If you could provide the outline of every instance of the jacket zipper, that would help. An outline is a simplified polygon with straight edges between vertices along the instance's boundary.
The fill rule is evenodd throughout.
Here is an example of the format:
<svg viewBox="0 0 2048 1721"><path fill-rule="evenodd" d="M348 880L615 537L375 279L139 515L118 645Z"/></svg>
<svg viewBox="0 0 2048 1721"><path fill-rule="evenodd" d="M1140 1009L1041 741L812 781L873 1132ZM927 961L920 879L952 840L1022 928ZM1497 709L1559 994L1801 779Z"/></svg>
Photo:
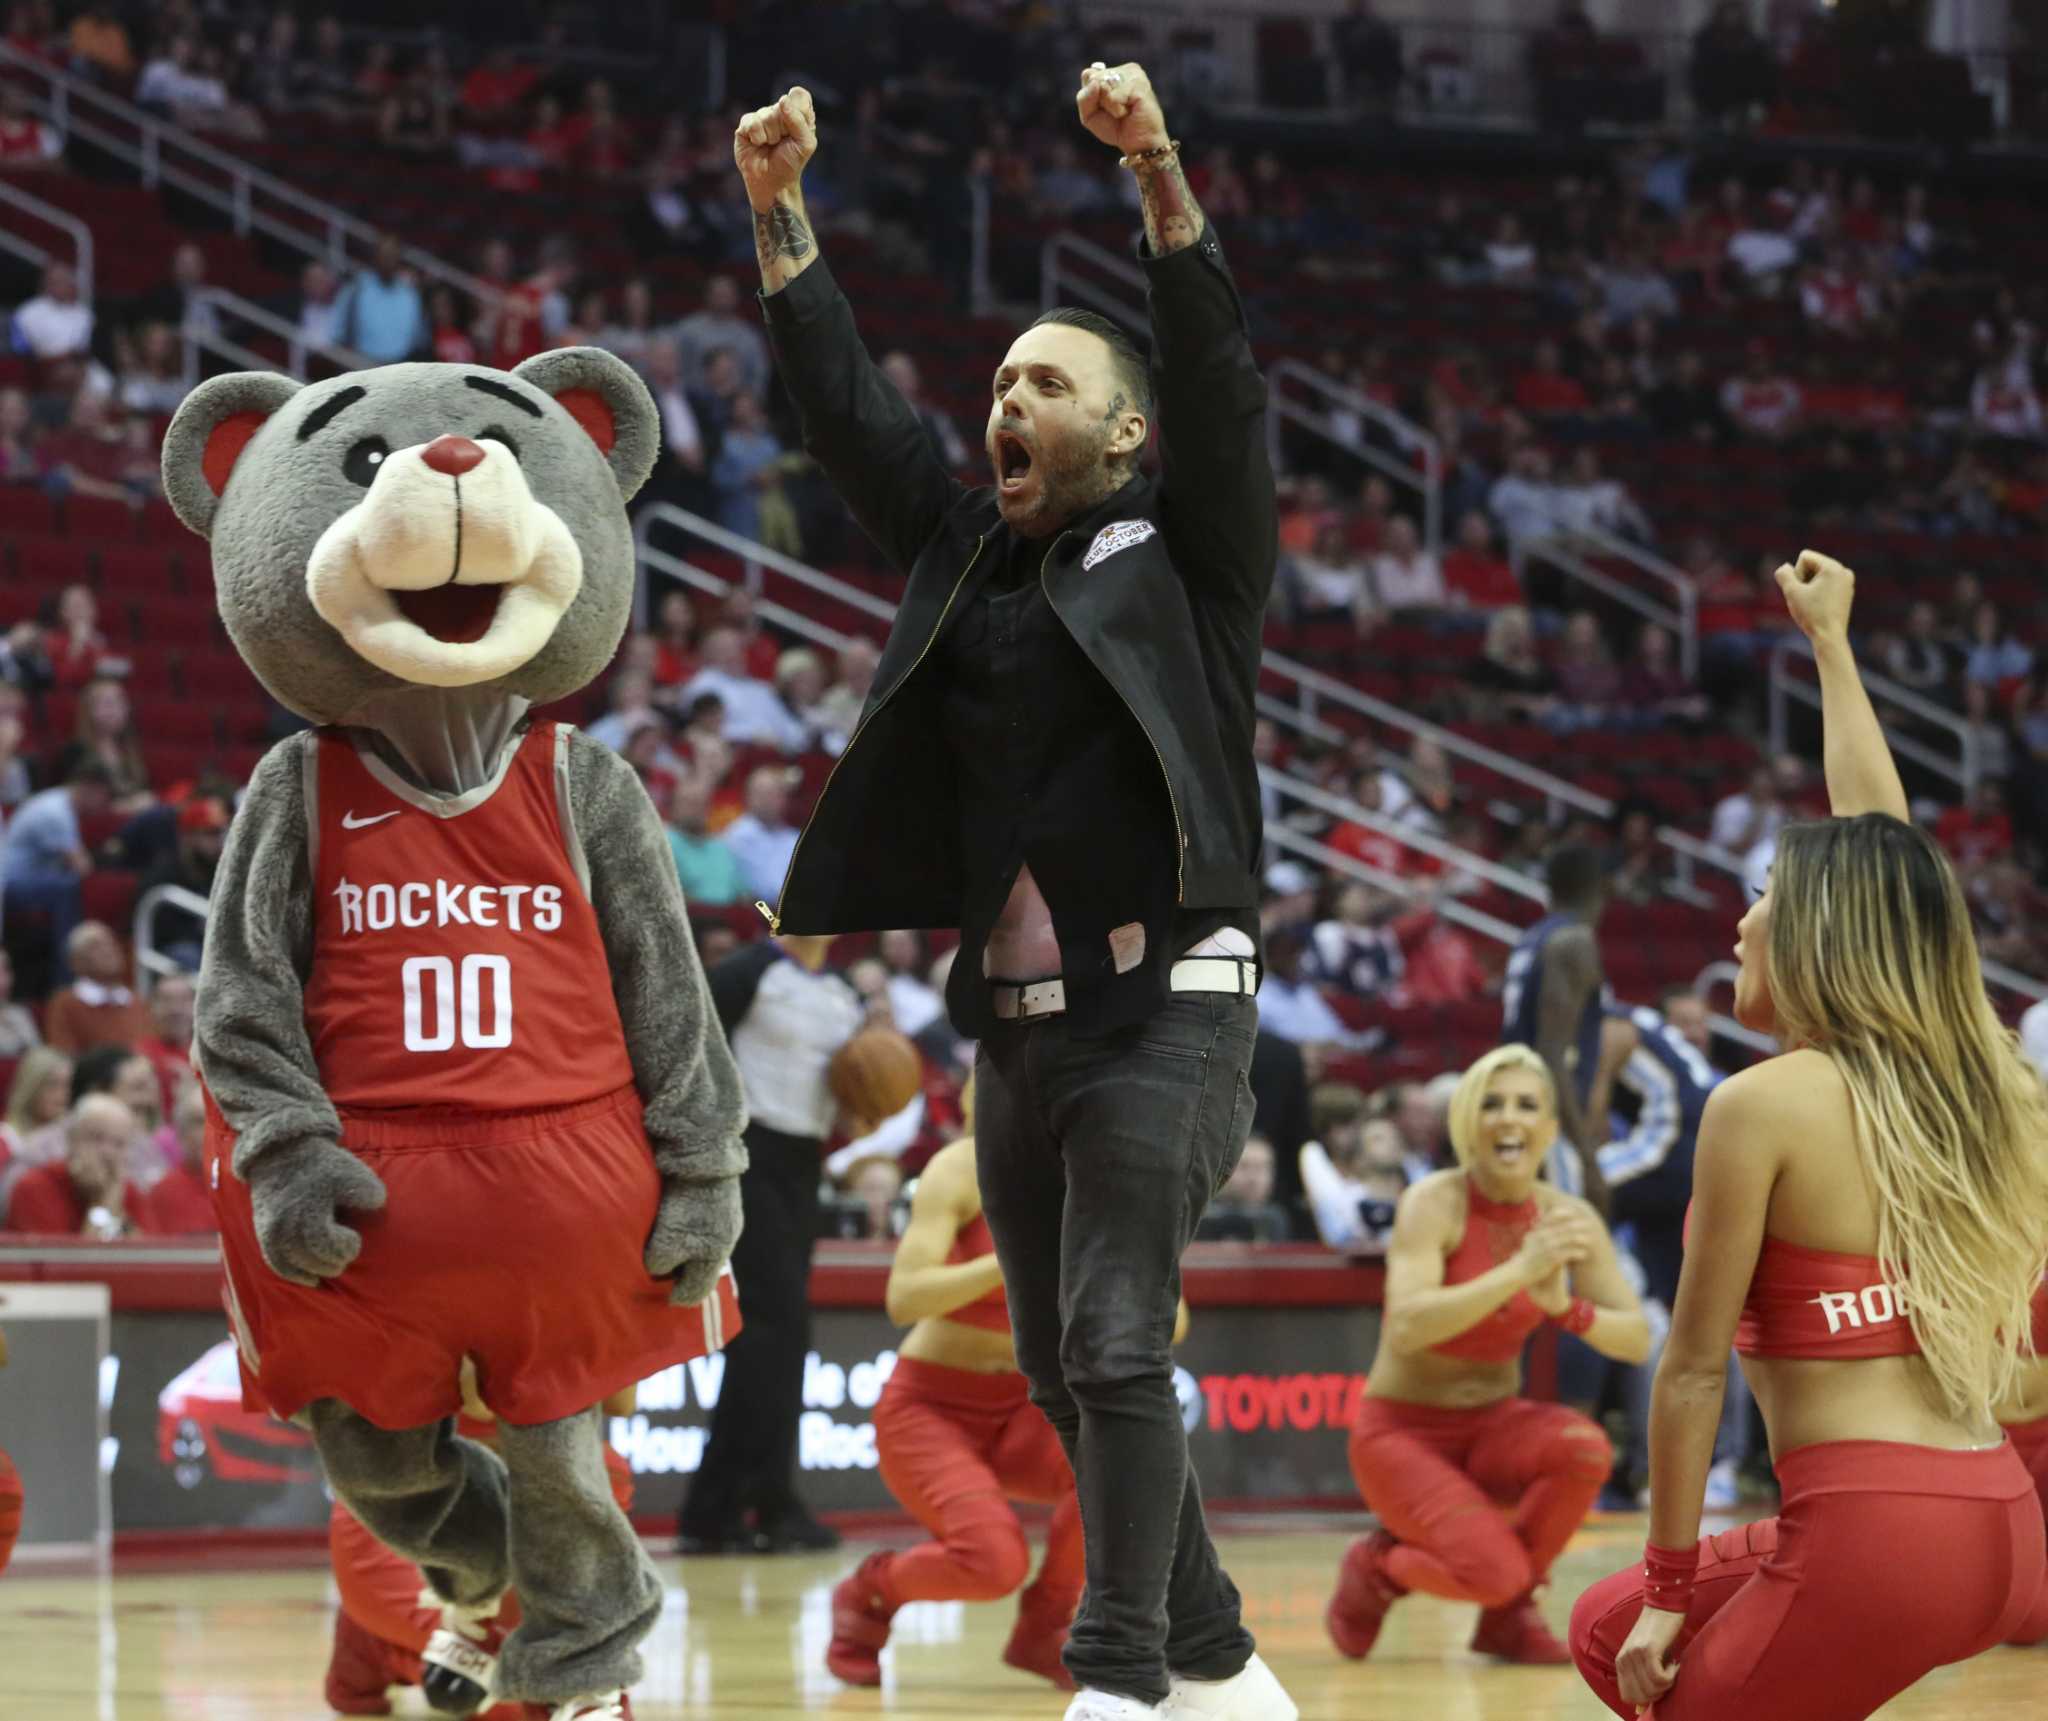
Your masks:
<svg viewBox="0 0 2048 1721"><path fill-rule="evenodd" d="M919 667L940 632L960 589L978 561L987 537L985 533L978 537L974 552L950 591L931 632L917 656L881 702L860 721L820 791L818 800L794 850L785 877L785 891L788 878L793 876L803 843L823 804L838 770L850 756L869 723L883 711ZM754 905L770 926L771 933L780 934L781 916L767 902L757 899Z"/></svg>
<svg viewBox="0 0 2048 1721"><path fill-rule="evenodd" d="M1146 724L1130 700L1110 681L1112 687L1146 738L1154 753L1168 797L1176 834L1176 906L1183 906L1185 901L1184 864L1188 841L1164 757ZM1067 534L1063 532L1056 537L1041 564L1040 583L1048 603L1063 627L1067 626L1052 600L1045 576L1053 555Z"/></svg>

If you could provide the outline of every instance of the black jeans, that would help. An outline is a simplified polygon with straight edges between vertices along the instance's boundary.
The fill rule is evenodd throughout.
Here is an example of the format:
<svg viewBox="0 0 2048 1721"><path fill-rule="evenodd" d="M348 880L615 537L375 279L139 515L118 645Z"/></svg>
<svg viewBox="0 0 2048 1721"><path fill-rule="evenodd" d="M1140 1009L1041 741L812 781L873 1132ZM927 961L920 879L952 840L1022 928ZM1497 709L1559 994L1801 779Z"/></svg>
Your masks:
<svg viewBox="0 0 2048 1721"><path fill-rule="evenodd" d="M742 1300L743 1329L728 1347L709 1438L680 1515L680 1533L709 1539L735 1536L751 1508L765 1530L796 1504L795 1480L804 1370L812 1333L807 1279L817 1222L821 1143L751 1123L744 1134L750 1161L741 1178L744 1227L731 1261Z"/></svg>
<svg viewBox="0 0 2048 1721"><path fill-rule="evenodd" d="M1036 1403L1058 1431L1075 1469L1086 1544L1087 1587L1064 1657L1078 1683L1154 1703L1166 1696L1168 1670L1199 1678L1227 1678L1241 1670L1253 1650L1235 1587L1220 1567L1209 1538L1174 1387L1170 1346L1180 1289L1180 1257L1208 1203L1236 1166L1254 1109L1247 1076L1257 1019L1250 998L1184 992L1144 1023L1092 1040L1073 1035L1063 1017L1001 1026L983 1042L977 1064L974 1128L983 1208L1003 1268L1018 1359Z"/></svg>

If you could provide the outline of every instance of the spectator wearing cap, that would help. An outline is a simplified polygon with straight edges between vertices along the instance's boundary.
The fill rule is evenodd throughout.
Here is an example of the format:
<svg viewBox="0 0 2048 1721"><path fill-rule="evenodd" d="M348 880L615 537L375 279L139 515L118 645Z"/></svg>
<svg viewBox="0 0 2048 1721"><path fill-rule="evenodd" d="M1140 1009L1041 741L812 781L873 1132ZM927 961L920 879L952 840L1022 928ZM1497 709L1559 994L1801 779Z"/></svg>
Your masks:
<svg viewBox="0 0 2048 1721"><path fill-rule="evenodd" d="M209 899L224 846L232 811L222 798L201 794L188 799L179 809L174 849L143 875L139 889L145 894L160 886L174 886L202 899ZM155 911L150 932L159 950L189 973L199 969L205 929L204 914L169 900Z"/></svg>
<svg viewBox="0 0 2048 1721"><path fill-rule="evenodd" d="M10 343L15 351L43 362L88 353L94 329L94 312L81 299L77 274L68 264L52 263L43 272L40 293L18 305L9 325Z"/></svg>
<svg viewBox="0 0 2048 1721"><path fill-rule="evenodd" d="M65 783L32 796L17 810L7 829L4 851L0 851L0 879L10 917L22 911L46 913L50 918L52 944L62 954L82 913L80 880L93 869L82 835L82 822L102 816L111 804L107 767L93 759L78 764Z"/></svg>
<svg viewBox="0 0 2048 1721"><path fill-rule="evenodd" d="M46 1038L52 1047L73 1056L100 1046L129 1046L151 1031L149 1012L132 988L129 962L117 935L101 921L82 921L73 928L66 941L65 956L73 981L53 994L45 1009Z"/></svg>
<svg viewBox="0 0 2048 1721"><path fill-rule="evenodd" d="M793 754L804 749L811 732L789 708L777 686L747 673L745 636L733 625L722 623L707 630L701 641L703 666L683 688L680 701L686 707L707 693L718 696L724 707L724 738L733 743L768 745Z"/></svg>
<svg viewBox="0 0 2048 1721"><path fill-rule="evenodd" d="M722 839L739 863L747 887L759 900L778 901L800 834L788 817L792 767L764 764L748 774L745 791L745 811L723 830Z"/></svg>

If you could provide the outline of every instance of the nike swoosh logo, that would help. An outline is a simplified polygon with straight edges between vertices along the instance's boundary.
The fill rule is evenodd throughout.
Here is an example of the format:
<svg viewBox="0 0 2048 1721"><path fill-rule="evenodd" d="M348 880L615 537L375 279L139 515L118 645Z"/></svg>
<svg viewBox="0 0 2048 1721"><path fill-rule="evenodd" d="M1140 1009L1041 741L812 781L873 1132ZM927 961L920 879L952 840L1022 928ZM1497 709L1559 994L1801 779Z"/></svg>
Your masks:
<svg viewBox="0 0 2048 1721"><path fill-rule="evenodd" d="M394 810L383 814L366 817L360 817L351 812L345 813L341 822L344 829L355 830L378 824L390 818L398 816L398 812Z"/></svg>

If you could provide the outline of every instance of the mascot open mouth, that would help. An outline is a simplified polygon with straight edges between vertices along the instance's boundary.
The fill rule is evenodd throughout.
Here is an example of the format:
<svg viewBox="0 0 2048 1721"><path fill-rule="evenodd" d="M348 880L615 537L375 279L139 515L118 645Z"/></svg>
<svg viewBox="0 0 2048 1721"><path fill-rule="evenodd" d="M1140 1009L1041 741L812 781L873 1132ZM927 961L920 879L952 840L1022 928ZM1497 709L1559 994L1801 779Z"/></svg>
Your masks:
<svg viewBox="0 0 2048 1721"><path fill-rule="evenodd" d="M404 618L436 640L448 644L471 644L483 638L497 617L503 585L462 585L453 582L422 590L394 590L390 595Z"/></svg>

